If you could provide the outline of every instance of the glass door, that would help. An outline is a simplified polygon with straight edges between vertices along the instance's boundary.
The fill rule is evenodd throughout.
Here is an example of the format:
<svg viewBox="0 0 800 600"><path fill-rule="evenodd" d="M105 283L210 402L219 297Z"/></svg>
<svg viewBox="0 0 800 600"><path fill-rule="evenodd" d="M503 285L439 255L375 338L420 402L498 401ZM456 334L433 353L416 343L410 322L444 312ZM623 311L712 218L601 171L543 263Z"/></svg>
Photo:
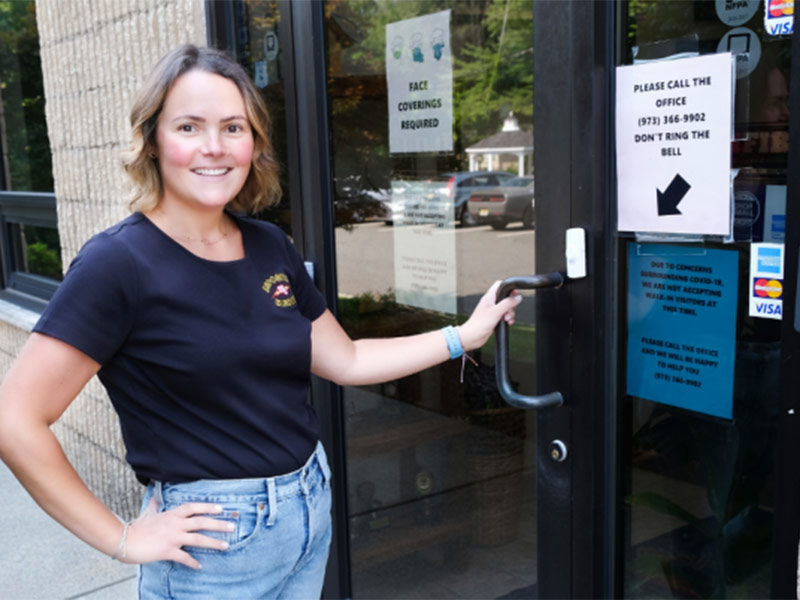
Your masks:
<svg viewBox="0 0 800 600"><path fill-rule="evenodd" d="M776 489L783 475L775 468L781 362L782 300L793 274L784 273L784 248L787 229L787 193L791 40L779 23L787 21L780 7L765 9L764 3L754 2L630 2L619 5L618 64L629 65L730 52L735 62L730 153L732 226L730 234L675 237L666 227L656 235L624 233L619 235L620 281L621 441L622 445L623 595L632 598L699 597L770 597L773 566L772 549L782 525L776 518ZM708 128L685 122L691 111L680 106L671 112L678 119L666 132L675 143L661 144L672 149L690 146L693 132ZM692 99L691 82L682 90L655 91L652 98ZM620 180L620 222L623 216L624 182ZM653 165L656 174L668 157ZM722 155L727 161L728 144L723 142ZM713 156L706 157L710 179ZM658 182L664 194L670 181ZM626 139L617 139L618 146L631 143Z"/></svg>
<svg viewBox="0 0 800 600"><path fill-rule="evenodd" d="M284 97L291 232L309 260L338 317L353 337L405 335L462 322L494 279L565 270L566 229L584 230L588 276L551 290L527 293L510 334L510 374L514 390L526 395L561 391L565 405L533 413L507 407L496 391L493 342L473 354L474 363L454 361L387 385L340 389L316 381L313 394L336 473L335 541L328 594L359 598L711 597L787 595L772 580L795 581L800 487L791 479L793 415L800 409L792 391L796 338L794 300L796 251L788 253L783 274L755 275L750 264L776 268L774 250L800 237L787 184L799 171L789 167L788 83L792 43L761 2L530 2L526 0L327 0L322 2L212 2L228 16L217 21L243 37L242 22L257 26L251 67ZM735 94L719 107L731 110L730 236L658 237L618 227L619 188L627 182L615 176L615 67L685 57L711 56L729 51L735 56ZM705 130L672 123L670 142ZM653 198L666 193L670 180L654 182ZM662 159L678 158L679 143L670 143ZM782 316L775 313L778 285L784 289ZM683 92L654 96L680 104ZM646 176L660 165L661 157L640 169ZM669 111L688 122L697 111Z"/></svg>
<svg viewBox="0 0 800 600"><path fill-rule="evenodd" d="M328 113L335 216L335 247L339 318L352 337L407 335L463 322L491 282L519 272L534 273L535 222L533 155L533 5L525 0L432 2L331 0L324 3L327 63ZM495 387L494 345L472 352L472 362L453 361L411 377L381 385L342 389L351 586L353 598L444 598L535 597L537 580L535 416L504 404ZM524 301L512 330L511 380L520 392L532 394L535 386L533 363L535 298Z"/></svg>

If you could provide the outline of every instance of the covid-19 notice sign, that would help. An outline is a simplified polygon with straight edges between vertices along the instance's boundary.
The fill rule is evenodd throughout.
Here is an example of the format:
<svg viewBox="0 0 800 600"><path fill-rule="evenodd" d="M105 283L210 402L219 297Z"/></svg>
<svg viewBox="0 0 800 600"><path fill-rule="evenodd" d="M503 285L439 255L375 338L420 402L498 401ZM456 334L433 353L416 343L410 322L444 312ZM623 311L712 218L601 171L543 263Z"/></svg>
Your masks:
<svg viewBox="0 0 800 600"><path fill-rule="evenodd" d="M632 396L728 419L732 419L738 270L738 252L685 246L632 243L629 247L627 383L627 393Z"/></svg>
<svg viewBox="0 0 800 600"><path fill-rule="evenodd" d="M386 24L386 69L389 123L389 141L390 153L434 152L439 151L452 152L453 145L452 57L450 43L450 9L440 12Z"/></svg>

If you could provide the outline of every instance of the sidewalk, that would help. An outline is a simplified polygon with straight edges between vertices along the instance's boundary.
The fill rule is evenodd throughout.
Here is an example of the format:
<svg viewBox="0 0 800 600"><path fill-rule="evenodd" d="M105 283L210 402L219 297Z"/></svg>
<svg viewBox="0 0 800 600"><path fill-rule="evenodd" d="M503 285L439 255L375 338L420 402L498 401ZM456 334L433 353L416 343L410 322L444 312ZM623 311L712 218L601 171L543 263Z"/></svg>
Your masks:
<svg viewBox="0 0 800 600"><path fill-rule="evenodd" d="M4 600L70 600L75 599L98 600L134 600L137 596L136 566L119 563L88 546L64 529L39 508L5 465L0 461L0 506L4 507L0 514L0 597Z"/></svg>

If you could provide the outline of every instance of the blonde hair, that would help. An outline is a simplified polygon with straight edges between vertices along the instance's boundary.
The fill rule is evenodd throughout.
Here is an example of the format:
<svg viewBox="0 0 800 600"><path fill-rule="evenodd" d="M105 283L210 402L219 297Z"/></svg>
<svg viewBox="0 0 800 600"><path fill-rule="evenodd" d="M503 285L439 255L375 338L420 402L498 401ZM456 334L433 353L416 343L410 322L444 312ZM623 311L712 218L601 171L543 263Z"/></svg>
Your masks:
<svg viewBox="0 0 800 600"><path fill-rule="evenodd" d="M282 194L279 178L279 165L273 157L273 148L269 136L271 121L262 96L242 67L220 51L187 44L174 49L161 58L137 94L131 110L132 143L122 157L123 165L133 184L129 205L131 210L145 212L156 207L164 189L158 164L154 157L157 149L156 136L158 119L168 94L177 78L190 71L198 70L219 75L233 81L242 95L254 140L252 166L243 187L227 206L233 210L253 213L278 202Z"/></svg>

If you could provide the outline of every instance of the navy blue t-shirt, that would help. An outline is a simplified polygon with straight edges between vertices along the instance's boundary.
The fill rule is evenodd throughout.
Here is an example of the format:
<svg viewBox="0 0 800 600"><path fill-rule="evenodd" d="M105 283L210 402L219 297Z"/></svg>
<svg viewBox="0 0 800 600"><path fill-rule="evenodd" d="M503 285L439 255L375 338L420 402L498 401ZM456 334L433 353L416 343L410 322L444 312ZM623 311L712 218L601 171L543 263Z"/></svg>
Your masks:
<svg viewBox="0 0 800 600"><path fill-rule="evenodd" d="M102 365L98 375L119 415L128 459L140 480L181 481L274 476L301 468L314 449L318 438L318 421L308 401L311 347L310 324L325 311L326 303L307 274L303 262L286 235L272 224L235 216L242 235L245 258L219 263L199 258L169 237L141 214L136 212L115 226L91 238L81 250L33 331L60 339L82 351Z"/></svg>

